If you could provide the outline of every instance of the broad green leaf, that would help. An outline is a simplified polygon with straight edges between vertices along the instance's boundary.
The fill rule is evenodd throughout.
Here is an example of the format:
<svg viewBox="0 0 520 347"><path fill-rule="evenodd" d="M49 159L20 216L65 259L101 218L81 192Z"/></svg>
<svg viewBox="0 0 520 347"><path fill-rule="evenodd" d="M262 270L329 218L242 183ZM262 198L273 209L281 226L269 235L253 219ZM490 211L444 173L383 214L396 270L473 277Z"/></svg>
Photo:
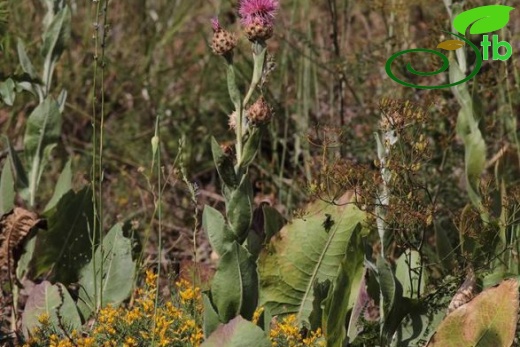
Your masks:
<svg viewBox="0 0 520 347"><path fill-rule="evenodd" d="M130 226L119 223L111 228L107 235L103 238L102 247L97 247L94 257L88 264L81 269L79 284L80 287L79 292L78 307L84 319L87 319L97 308L102 307L108 304L118 305L128 298L131 292L136 270L136 262L133 252L134 246L136 241L130 233Z"/></svg>
<svg viewBox="0 0 520 347"><path fill-rule="evenodd" d="M435 334L429 343L428 347L461 346L490 347L511 346L515 337L519 310L518 283L517 279L509 279L502 282L499 286L485 290L472 300L449 314L439 326Z"/></svg>
<svg viewBox="0 0 520 347"><path fill-rule="evenodd" d="M48 211L54 207L65 193L72 189L72 178L71 163L70 158L65 165L59 177L55 187L54 193L52 197L45 207L43 211Z"/></svg>
<svg viewBox="0 0 520 347"><path fill-rule="evenodd" d="M30 205L34 205L35 201L35 197L40 176L43 169L43 164L47 159L49 152L48 146L53 146L58 142L61 131L61 123L62 121L57 102L49 96L31 113L28 119L24 139L24 145L26 158L30 165L29 181Z"/></svg>
<svg viewBox="0 0 520 347"><path fill-rule="evenodd" d="M30 269L30 264L32 260L36 243L36 237L31 237L25 244L22 255L21 255L16 268L16 277L21 281L28 273Z"/></svg>
<svg viewBox="0 0 520 347"><path fill-rule="evenodd" d="M34 261L37 276L49 270L53 270L53 279L67 285L78 280L80 269L90 260L92 253L91 242L94 238L92 234L94 227L91 189L86 187L78 192L70 191L62 196L55 208L45 213L48 223L48 230L38 233Z"/></svg>
<svg viewBox="0 0 520 347"><path fill-rule="evenodd" d="M17 39L17 48L19 61L23 71L28 74L31 79L37 79L38 77L37 73L28 56L25 47L25 45L21 39Z"/></svg>
<svg viewBox="0 0 520 347"><path fill-rule="evenodd" d="M462 84L451 88L461 107L458 115L456 128L458 136L462 139L465 149L465 173L467 185L468 195L473 205L478 209L481 214L482 219L486 222L488 218L483 206L479 192L480 178L485 166L486 158L486 146L479 127L479 123L477 115L475 111L474 100L468 90L466 85ZM463 74L458 64L454 61L450 66L450 81L457 81Z"/></svg>
<svg viewBox="0 0 520 347"><path fill-rule="evenodd" d="M413 298L417 298L418 293L424 294L426 283L426 272L423 268L420 253L414 250L407 249L403 253L397 260L396 265L395 275L398 281L402 284L404 297ZM422 274L420 272L422 268Z"/></svg>
<svg viewBox="0 0 520 347"><path fill-rule="evenodd" d="M0 97L3 103L4 103L9 106L13 106L16 95L16 85L14 81L10 78L7 79L7 80L0 82Z"/></svg>
<svg viewBox="0 0 520 347"><path fill-rule="evenodd" d="M236 77L234 65L232 63L228 63L227 66L227 82L228 90L230 97L231 101L232 101L234 106L237 113L238 115L240 108L241 110L241 98L240 93L236 84ZM239 119L237 119L237 122L242 121Z"/></svg>
<svg viewBox="0 0 520 347"><path fill-rule="evenodd" d="M235 236L226 224L224 218L220 212L207 204L204 208L202 219L202 225L208 236L208 238L213 249L220 257L229 250L230 250L232 245L235 240Z"/></svg>
<svg viewBox="0 0 520 347"><path fill-rule="evenodd" d="M254 260L247 250L236 242L234 242L230 251L224 254L219 261L218 267L211 284L211 297L214 305L218 312L221 322L227 322L239 314L248 319L252 319L253 314L257 306L258 288L258 279L256 265Z"/></svg>
<svg viewBox="0 0 520 347"><path fill-rule="evenodd" d="M316 282L314 285L314 296L312 306L312 311L309 316L310 330L314 331L319 328L326 330L327 318L324 312L325 301L329 295L332 284L330 280L327 280L323 282Z"/></svg>
<svg viewBox="0 0 520 347"><path fill-rule="evenodd" d="M366 215L352 204L348 204L351 200L353 194L346 194L338 201L338 205L333 205L318 201L310 205L303 216L294 220L283 227L279 233L273 237L260 256L259 262L260 286L260 306L268 306L273 315L289 313L296 313L299 320L308 323L313 307L315 283L328 280L332 282L338 277L338 270L358 225L363 221Z"/></svg>
<svg viewBox="0 0 520 347"><path fill-rule="evenodd" d="M15 191L14 188L14 179L12 174L10 162L10 158L7 158L4 163L0 179L0 216L10 211L14 206Z"/></svg>
<svg viewBox="0 0 520 347"><path fill-rule="evenodd" d="M348 311L352 309L354 305L354 300L351 300L352 294L357 295L364 271L363 261L364 259L364 252L359 231L360 231L360 224L347 248L343 259L340 265L338 275L334 283L331 291L325 303L325 314L327 321L325 326L324 333L327 339L327 347L342 347L346 341L347 333L345 326Z"/></svg>
<svg viewBox="0 0 520 347"><path fill-rule="evenodd" d="M271 343L263 330L254 324L238 315L237 317L225 324L219 326L200 347L271 347Z"/></svg>
<svg viewBox="0 0 520 347"><path fill-rule="evenodd" d="M244 168L248 167L252 163L256 156L259 149L262 137L263 128L254 127L249 137L246 141L243 150L243 156L240 165Z"/></svg>
<svg viewBox="0 0 520 347"><path fill-rule="evenodd" d="M264 220L264 224L265 242L268 243L272 237L278 233L282 228L285 224L285 220L283 216L274 208L269 206L263 206Z"/></svg>
<svg viewBox="0 0 520 347"><path fill-rule="evenodd" d="M221 323L217 312L212 303L211 297L211 293L202 293L204 311L203 309L203 332L206 339L212 332L216 330L220 323Z"/></svg>
<svg viewBox="0 0 520 347"><path fill-rule="evenodd" d="M429 340L442 320L445 316L445 310L433 305L421 305L420 303L416 303L411 306L409 313L401 322L390 344L391 347L399 347L403 346L412 347L423 347L425 342ZM449 303L449 298L446 294L443 301L443 305L436 304L445 308Z"/></svg>
<svg viewBox="0 0 520 347"><path fill-rule="evenodd" d="M224 152L214 137L211 137L211 146L213 158L217 171L221 179L228 187L232 188L236 187L239 183L235 173L233 161L232 157Z"/></svg>
<svg viewBox="0 0 520 347"><path fill-rule="evenodd" d="M251 183L247 174L244 174L238 187L232 191L226 205L226 212L229 223L238 240L241 244L246 238L252 223L253 211L253 193Z"/></svg>
<svg viewBox="0 0 520 347"><path fill-rule="evenodd" d="M65 6L55 15L51 23L43 35L43 42L41 50L42 56L45 57L44 65L43 80L46 90L46 95L51 87L53 70L56 63L63 52L70 39L71 14L68 6Z"/></svg>
<svg viewBox="0 0 520 347"><path fill-rule="evenodd" d="M436 251L440 261L445 271L450 271L455 267L456 263L455 257L454 250L449 239L446 234L445 230L440 223L434 222L435 235L435 239Z"/></svg>
<svg viewBox="0 0 520 347"><path fill-rule="evenodd" d="M24 167L15 149L12 147L11 143L7 137L4 137L8 150L11 162L14 169L14 173L16 180L16 185L18 189L24 189L28 187L28 180L26 172Z"/></svg>
<svg viewBox="0 0 520 347"><path fill-rule="evenodd" d="M464 34L469 26L471 25L470 34L484 34L498 30L504 27L509 22L510 16L510 12L515 8L513 7L501 5L489 5L487 6L480 6L460 13L453 21L453 26L459 33Z"/></svg>
<svg viewBox="0 0 520 347"><path fill-rule="evenodd" d="M43 281L32 289L27 300L22 317L22 322L23 332L26 338L29 336L29 332L40 325L37 319L43 314L48 314L51 325L60 332L61 327L69 327L72 329L79 329L81 326L81 320L75 304L65 286L60 283L52 284L47 281Z"/></svg>
<svg viewBox="0 0 520 347"><path fill-rule="evenodd" d="M267 45L263 42L257 42L253 44L254 48L254 53L253 57L254 59L254 63L252 81L252 85L256 85L261 79L263 72L264 68L264 64L267 51Z"/></svg>
<svg viewBox="0 0 520 347"><path fill-rule="evenodd" d="M381 319L382 325L380 323L381 335L384 339L391 335L391 332L387 330L388 323L391 319L392 311L394 311L395 303L398 299L398 292L397 285L398 285L390 264L386 260L379 256L377 260L377 272L376 276L380 289L381 315Z"/></svg>

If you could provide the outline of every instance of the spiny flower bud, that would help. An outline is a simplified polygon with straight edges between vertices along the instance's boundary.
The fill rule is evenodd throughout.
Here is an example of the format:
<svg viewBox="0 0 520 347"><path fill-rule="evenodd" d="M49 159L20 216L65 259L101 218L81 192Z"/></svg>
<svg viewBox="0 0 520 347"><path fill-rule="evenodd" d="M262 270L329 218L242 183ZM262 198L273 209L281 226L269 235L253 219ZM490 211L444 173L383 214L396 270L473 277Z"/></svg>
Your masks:
<svg viewBox="0 0 520 347"><path fill-rule="evenodd" d="M267 103L263 97L260 97L247 111L247 117L250 123L255 126L266 124L271 120L272 116L272 110L268 103Z"/></svg>
<svg viewBox="0 0 520 347"><path fill-rule="evenodd" d="M212 18L212 27L214 32L212 40L212 48L215 54L219 55L223 55L230 54L236 46L237 42L235 35L223 29L220 25L217 18Z"/></svg>

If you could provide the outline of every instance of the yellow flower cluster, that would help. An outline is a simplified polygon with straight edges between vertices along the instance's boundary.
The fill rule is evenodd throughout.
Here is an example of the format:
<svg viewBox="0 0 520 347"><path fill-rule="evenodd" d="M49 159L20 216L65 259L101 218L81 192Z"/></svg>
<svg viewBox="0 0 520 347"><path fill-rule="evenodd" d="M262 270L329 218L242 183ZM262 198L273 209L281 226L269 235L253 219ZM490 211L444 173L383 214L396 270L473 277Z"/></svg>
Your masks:
<svg viewBox="0 0 520 347"><path fill-rule="evenodd" d="M204 336L200 324L202 313L202 302L200 290L185 280L181 280L175 284L177 291L173 301L169 301L162 305L156 305L157 275L150 271L146 271L145 288L141 288L136 291L135 303L132 308L118 307L108 305L100 310L92 329L88 337L79 336L74 330L68 337L59 331L52 331L49 316L44 314L39 318L40 328L35 329L24 347L116 347L134 347L151 345L154 340L155 345L161 347L195 347L201 344Z"/></svg>
<svg viewBox="0 0 520 347"><path fill-rule="evenodd" d="M270 332L270 338L273 347L305 347L309 346L318 347L325 347L326 343L320 328L315 331L310 332L307 337L302 337L297 322L296 315L288 315L281 320L281 322L277 322Z"/></svg>
<svg viewBox="0 0 520 347"><path fill-rule="evenodd" d="M156 304L157 284L157 275L150 271L146 271L145 287L137 289L135 293L135 304L127 308L108 305L100 310L90 332L82 334L74 330L68 334L53 327L49 315L43 314L38 319L40 326L32 331L32 336L22 347L129 347L150 346L154 340L155 346L164 347L198 347L202 342L204 337L201 326L202 316L202 303L201 290L183 278L175 283L176 295L169 301L160 305ZM302 335L295 315L289 315L272 325L269 335L273 347L324 347L325 343L323 335L320 329ZM264 310L261 306L255 311L252 321L256 324Z"/></svg>

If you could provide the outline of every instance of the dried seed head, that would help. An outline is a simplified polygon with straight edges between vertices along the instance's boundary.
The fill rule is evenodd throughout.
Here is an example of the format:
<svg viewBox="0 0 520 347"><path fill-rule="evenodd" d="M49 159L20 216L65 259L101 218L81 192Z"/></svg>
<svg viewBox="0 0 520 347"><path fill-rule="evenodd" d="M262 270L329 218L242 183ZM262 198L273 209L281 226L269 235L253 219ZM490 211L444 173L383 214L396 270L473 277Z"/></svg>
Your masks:
<svg viewBox="0 0 520 347"><path fill-rule="evenodd" d="M272 23L266 22L261 20L261 18L253 18L244 28L245 33L247 37L250 41L264 41L272 37L273 33L273 27Z"/></svg>
<svg viewBox="0 0 520 347"><path fill-rule="evenodd" d="M255 126L266 124L271 120L272 116L272 110L268 103L267 103L263 97L260 97L247 111L247 116L250 123Z"/></svg>

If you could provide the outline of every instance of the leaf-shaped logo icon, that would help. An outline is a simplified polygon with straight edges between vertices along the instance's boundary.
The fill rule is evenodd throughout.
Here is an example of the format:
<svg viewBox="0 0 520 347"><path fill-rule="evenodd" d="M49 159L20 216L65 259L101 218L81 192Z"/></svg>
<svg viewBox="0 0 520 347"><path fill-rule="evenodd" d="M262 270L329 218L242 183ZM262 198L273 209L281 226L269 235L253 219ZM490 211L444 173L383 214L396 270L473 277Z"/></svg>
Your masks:
<svg viewBox="0 0 520 347"><path fill-rule="evenodd" d="M445 50L455 50L462 47L464 44L464 42L459 40L447 40L438 44L437 47Z"/></svg>
<svg viewBox="0 0 520 347"><path fill-rule="evenodd" d="M490 5L479 7L463 12L456 17L453 22L453 26L459 33L464 34L469 26L471 25L470 34L483 34L498 30L504 27L508 22L510 17L509 15L510 11L514 9L513 7L501 5Z"/></svg>

